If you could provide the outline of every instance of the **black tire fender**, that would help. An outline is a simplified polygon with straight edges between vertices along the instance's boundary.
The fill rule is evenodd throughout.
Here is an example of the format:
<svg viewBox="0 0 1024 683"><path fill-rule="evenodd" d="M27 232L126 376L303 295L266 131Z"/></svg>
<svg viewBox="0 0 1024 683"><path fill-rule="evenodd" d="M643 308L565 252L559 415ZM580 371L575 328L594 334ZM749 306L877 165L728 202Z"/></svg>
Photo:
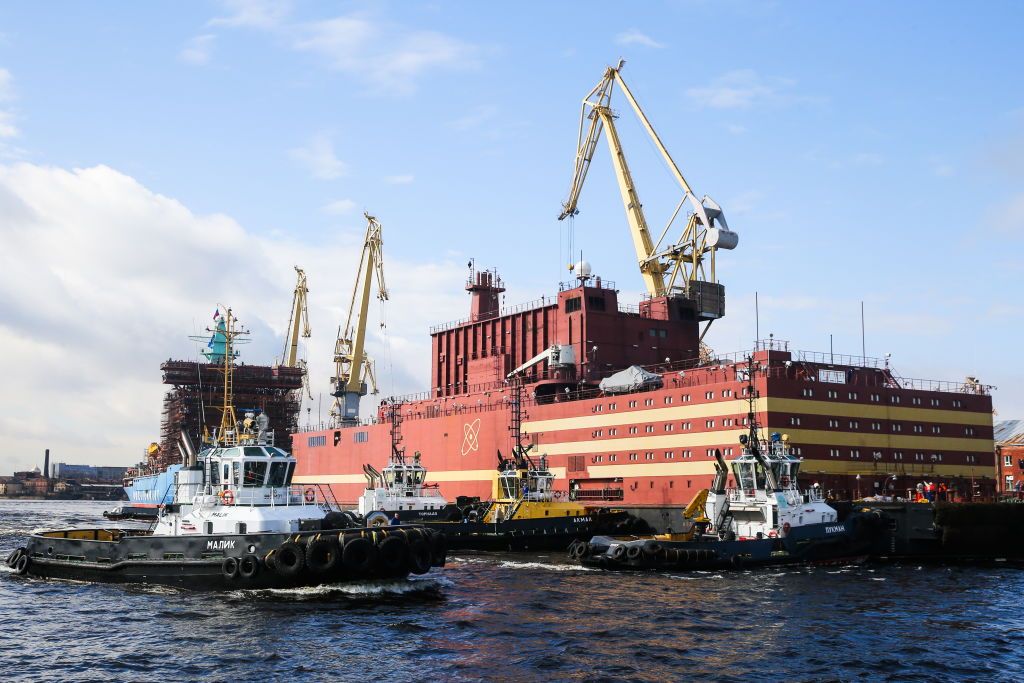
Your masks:
<svg viewBox="0 0 1024 683"><path fill-rule="evenodd" d="M31 557L24 551L18 558L14 566L17 574L22 575L26 574L31 564Z"/></svg>
<svg viewBox="0 0 1024 683"><path fill-rule="evenodd" d="M6 561L7 566L13 568L16 564L20 558L25 552L25 547L19 547L10 553L7 558Z"/></svg>
<svg viewBox="0 0 1024 683"><path fill-rule="evenodd" d="M239 560L234 557L226 557L221 564L221 570L224 577L229 580L233 580L237 578L239 574Z"/></svg>
<svg viewBox="0 0 1024 683"><path fill-rule="evenodd" d="M408 552L408 547L404 539L398 536L392 536L382 540L377 546L378 561L381 569L390 574L402 572L405 568Z"/></svg>
<svg viewBox="0 0 1024 683"><path fill-rule="evenodd" d="M362 537L357 537L348 541L345 545L342 552L342 561L346 570L359 574L370 573L375 567L377 560L377 547L369 539Z"/></svg>
<svg viewBox="0 0 1024 683"><path fill-rule="evenodd" d="M444 533L439 532L435 532L431 539L433 567L441 567L445 566L447 557L448 543L447 538Z"/></svg>
<svg viewBox="0 0 1024 683"><path fill-rule="evenodd" d="M613 547L608 553L611 558L615 560L622 560L626 554L627 550L625 545L620 544Z"/></svg>
<svg viewBox="0 0 1024 683"><path fill-rule="evenodd" d="M261 567L261 563L259 557L254 554L245 554L238 562L238 574L244 579L251 580L257 576Z"/></svg>
<svg viewBox="0 0 1024 683"><path fill-rule="evenodd" d="M304 549L297 543L290 541L281 545L274 553L274 567L276 572L283 577L288 578L293 578L299 575L306 568Z"/></svg>
<svg viewBox="0 0 1024 683"><path fill-rule="evenodd" d="M640 545L630 545L626 551L626 558L629 560L635 560L639 559L643 551Z"/></svg>
<svg viewBox="0 0 1024 683"><path fill-rule="evenodd" d="M426 574L430 569L432 564L431 551L427 542L422 539L415 539L409 545L409 564L411 572L418 575Z"/></svg>
<svg viewBox="0 0 1024 683"><path fill-rule="evenodd" d="M313 572L317 574L325 574L330 572L338 566L341 553L337 541L334 537L321 536L313 539L307 545L305 551L305 565Z"/></svg>
<svg viewBox="0 0 1024 683"><path fill-rule="evenodd" d="M348 527L349 519L344 513L332 510L332 511L327 512L321 522L321 528L325 530L340 530Z"/></svg>
<svg viewBox="0 0 1024 683"><path fill-rule="evenodd" d="M655 541L651 541L643 544L643 553L647 555L652 557L656 556L661 553L662 549L662 545Z"/></svg>

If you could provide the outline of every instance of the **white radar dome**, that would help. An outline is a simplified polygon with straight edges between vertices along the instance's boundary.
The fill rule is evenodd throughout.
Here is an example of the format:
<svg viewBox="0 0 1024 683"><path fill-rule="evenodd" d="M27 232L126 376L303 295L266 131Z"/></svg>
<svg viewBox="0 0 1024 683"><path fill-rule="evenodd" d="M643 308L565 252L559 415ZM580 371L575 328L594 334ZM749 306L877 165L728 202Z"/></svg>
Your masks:
<svg viewBox="0 0 1024 683"><path fill-rule="evenodd" d="M574 264L574 270L578 276L585 277L591 276L592 272L592 268L590 263L584 260Z"/></svg>

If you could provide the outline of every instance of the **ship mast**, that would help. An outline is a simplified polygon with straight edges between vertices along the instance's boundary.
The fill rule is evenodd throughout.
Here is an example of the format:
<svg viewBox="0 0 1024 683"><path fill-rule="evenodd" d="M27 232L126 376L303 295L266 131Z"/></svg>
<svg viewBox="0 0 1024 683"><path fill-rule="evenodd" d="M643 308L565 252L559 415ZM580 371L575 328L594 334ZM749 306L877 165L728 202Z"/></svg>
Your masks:
<svg viewBox="0 0 1024 683"><path fill-rule="evenodd" d="M235 346L248 340L243 336L249 334L248 330L237 327L238 321L230 308L226 308L226 313L222 315L218 313L215 317L217 322L215 327L205 329L213 335L209 338L208 349L202 352L212 363L222 364L222 398L221 421L212 438L204 433L204 440L214 444L222 443L230 435L236 436L238 422L233 400L234 359L239 355Z"/></svg>

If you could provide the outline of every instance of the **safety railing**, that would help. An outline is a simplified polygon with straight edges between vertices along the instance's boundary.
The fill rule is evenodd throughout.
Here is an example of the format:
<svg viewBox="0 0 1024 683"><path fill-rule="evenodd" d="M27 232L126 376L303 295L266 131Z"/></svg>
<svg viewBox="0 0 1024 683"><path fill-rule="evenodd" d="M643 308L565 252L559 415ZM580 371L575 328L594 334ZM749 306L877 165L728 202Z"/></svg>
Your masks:
<svg viewBox="0 0 1024 683"><path fill-rule="evenodd" d="M622 501L624 498L624 492L623 488L609 487L600 489L577 489L570 493L570 500L579 501Z"/></svg>
<svg viewBox="0 0 1024 683"><path fill-rule="evenodd" d="M479 318L475 320L472 316L432 326L428 329L431 335L460 327L475 322L497 318L551 306L557 303L557 297L544 296L530 301L506 307L501 308L484 318Z"/></svg>

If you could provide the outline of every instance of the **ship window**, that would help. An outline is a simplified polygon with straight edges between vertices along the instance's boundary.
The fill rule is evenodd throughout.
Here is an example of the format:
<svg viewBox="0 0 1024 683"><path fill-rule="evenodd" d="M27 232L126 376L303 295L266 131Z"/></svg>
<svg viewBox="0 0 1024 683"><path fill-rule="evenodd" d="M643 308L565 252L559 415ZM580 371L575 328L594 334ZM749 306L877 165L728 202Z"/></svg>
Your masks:
<svg viewBox="0 0 1024 683"><path fill-rule="evenodd" d="M232 465L232 475L231 480L234 486L239 487L241 486L241 470L239 462L236 461L231 463Z"/></svg>
<svg viewBox="0 0 1024 683"><path fill-rule="evenodd" d="M231 484L230 473L230 465L227 463L223 463L223 484Z"/></svg>
<svg viewBox="0 0 1024 683"><path fill-rule="evenodd" d="M244 464L244 472L243 487L259 487L263 486L266 476L268 462L262 461L246 461Z"/></svg>
<svg viewBox="0 0 1024 683"><path fill-rule="evenodd" d="M263 457L266 455L261 448L252 446L248 446L244 448L244 455L251 457Z"/></svg>
<svg viewBox="0 0 1024 683"><path fill-rule="evenodd" d="M605 300L603 296L588 296L588 307L596 311L605 311L606 309Z"/></svg>
<svg viewBox="0 0 1024 683"><path fill-rule="evenodd" d="M316 447L321 447L326 445L326 435L319 435L317 436L312 436L307 438L307 446L311 448Z"/></svg>
<svg viewBox="0 0 1024 683"><path fill-rule="evenodd" d="M567 298L565 302L565 311L568 313L575 312L581 310L581 297L574 297L572 298Z"/></svg>
<svg viewBox="0 0 1024 683"><path fill-rule="evenodd" d="M354 443L363 443L368 441L368 432L364 431L359 431L354 433L353 437Z"/></svg>
<svg viewBox="0 0 1024 683"><path fill-rule="evenodd" d="M270 464L269 476L267 482L267 486L274 488L281 488L285 486L285 479L289 463L283 462L274 462Z"/></svg>
<svg viewBox="0 0 1024 683"><path fill-rule="evenodd" d="M210 468L210 473L211 485L215 486L219 485L220 481L220 470L219 461L217 462L213 462Z"/></svg>

